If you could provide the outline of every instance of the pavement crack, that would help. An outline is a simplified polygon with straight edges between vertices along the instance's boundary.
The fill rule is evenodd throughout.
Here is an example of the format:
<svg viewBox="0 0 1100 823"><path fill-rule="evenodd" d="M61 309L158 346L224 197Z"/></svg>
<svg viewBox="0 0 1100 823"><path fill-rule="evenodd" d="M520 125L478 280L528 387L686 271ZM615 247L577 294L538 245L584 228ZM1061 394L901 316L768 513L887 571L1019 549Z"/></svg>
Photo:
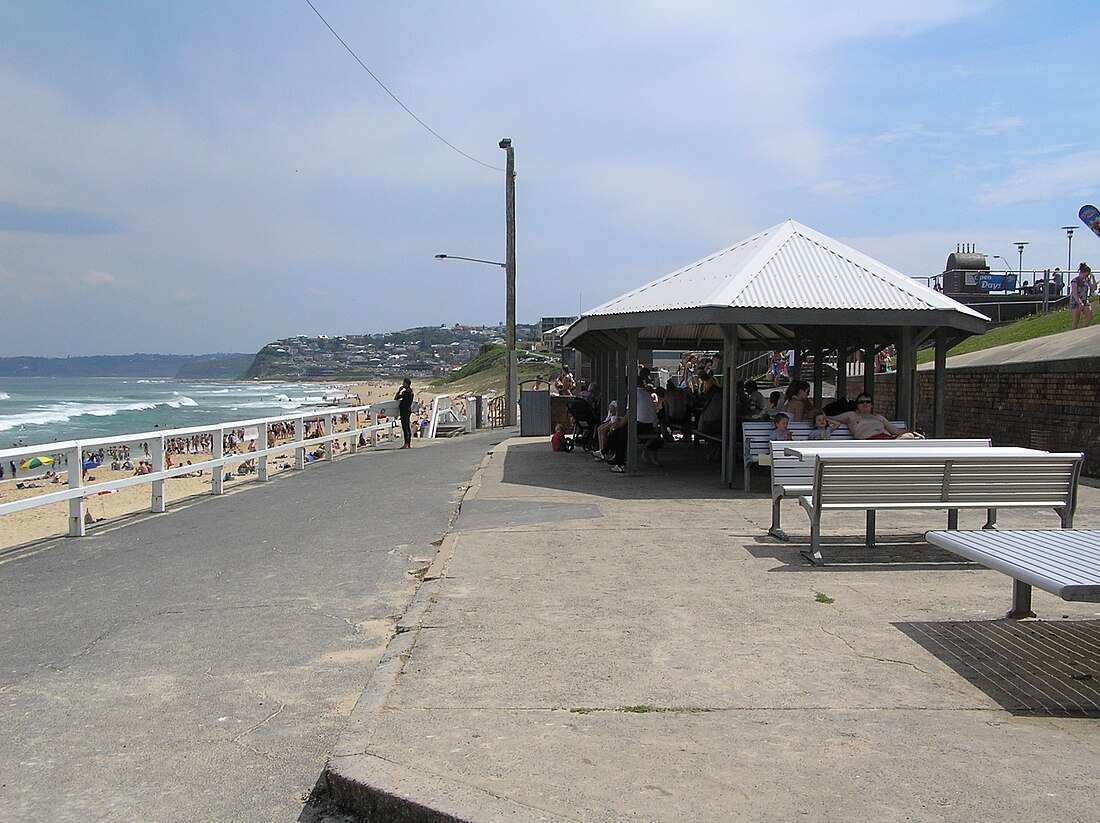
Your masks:
<svg viewBox="0 0 1100 823"><path fill-rule="evenodd" d="M257 722L240 734L233 738L234 743L240 743L247 736L268 723L283 712L286 704L284 702L274 711L262 720ZM255 751L255 749L245 746L251 750Z"/></svg>
<svg viewBox="0 0 1100 823"><path fill-rule="evenodd" d="M823 626L819 626L820 630L824 633L834 638L839 640L858 658L883 663L889 663L907 666L924 675L929 676L928 672L910 661L901 660L897 659L866 654L859 651L844 637L838 633L829 630Z"/></svg>

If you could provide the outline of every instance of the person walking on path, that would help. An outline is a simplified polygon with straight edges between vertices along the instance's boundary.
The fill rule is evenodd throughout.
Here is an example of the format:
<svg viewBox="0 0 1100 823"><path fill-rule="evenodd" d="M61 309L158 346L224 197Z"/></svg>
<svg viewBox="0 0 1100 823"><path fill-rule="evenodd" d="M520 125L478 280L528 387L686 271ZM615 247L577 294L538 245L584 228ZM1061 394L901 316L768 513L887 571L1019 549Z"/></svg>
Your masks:
<svg viewBox="0 0 1100 823"><path fill-rule="evenodd" d="M399 401L399 413L404 441L403 449L411 448L412 433L411 428L411 416L414 393L411 387L411 382L409 378L404 378L401 388L397 392L394 399Z"/></svg>
<svg viewBox="0 0 1100 823"><path fill-rule="evenodd" d="M1070 305L1072 312L1072 329L1078 328L1082 312L1085 317L1085 326L1090 326L1094 315L1091 306L1091 300L1095 285L1091 269L1086 263L1082 262L1079 267L1077 276L1072 279L1070 285Z"/></svg>

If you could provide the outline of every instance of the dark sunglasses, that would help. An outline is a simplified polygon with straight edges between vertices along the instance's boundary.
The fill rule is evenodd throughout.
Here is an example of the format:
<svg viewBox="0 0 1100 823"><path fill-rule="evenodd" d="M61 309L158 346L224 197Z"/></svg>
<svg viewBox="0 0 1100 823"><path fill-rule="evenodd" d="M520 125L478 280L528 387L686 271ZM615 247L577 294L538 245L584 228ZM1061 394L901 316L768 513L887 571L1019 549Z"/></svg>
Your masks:
<svg viewBox="0 0 1100 823"><path fill-rule="evenodd" d="M856 404L861 405L867 404L869 405L873 403L873 401L869 399L864 399L866 400L858 400Z"/></svg>

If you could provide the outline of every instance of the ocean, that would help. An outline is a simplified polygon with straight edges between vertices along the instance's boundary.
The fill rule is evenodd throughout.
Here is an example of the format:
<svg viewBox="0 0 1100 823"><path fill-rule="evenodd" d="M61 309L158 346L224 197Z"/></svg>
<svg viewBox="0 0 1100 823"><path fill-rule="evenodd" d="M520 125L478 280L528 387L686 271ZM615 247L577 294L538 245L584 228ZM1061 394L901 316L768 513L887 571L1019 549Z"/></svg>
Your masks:
<svg viewBox="0 0 1100 823"><path fill-rule="evenodd" d="M182 382L168 379L116 378L22 378L0 377L0 448L29 446L68 440L78 440L217 423L278 415L325 404L331 398L347 396L348 384Z"/></svg>

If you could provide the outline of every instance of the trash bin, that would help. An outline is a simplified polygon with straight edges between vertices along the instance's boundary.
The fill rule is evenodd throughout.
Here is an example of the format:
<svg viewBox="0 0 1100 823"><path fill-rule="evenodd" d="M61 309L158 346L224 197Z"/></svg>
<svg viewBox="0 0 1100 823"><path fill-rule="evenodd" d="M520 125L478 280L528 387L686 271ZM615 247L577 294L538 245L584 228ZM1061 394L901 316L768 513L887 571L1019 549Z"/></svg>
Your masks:
<svg viewBox="0 0 1100 823"><path fill-rule="evenodd" d="M541 436L548 436L550 432L550 395L547 391L520 391L520 435L524 437Z"/></svg>

